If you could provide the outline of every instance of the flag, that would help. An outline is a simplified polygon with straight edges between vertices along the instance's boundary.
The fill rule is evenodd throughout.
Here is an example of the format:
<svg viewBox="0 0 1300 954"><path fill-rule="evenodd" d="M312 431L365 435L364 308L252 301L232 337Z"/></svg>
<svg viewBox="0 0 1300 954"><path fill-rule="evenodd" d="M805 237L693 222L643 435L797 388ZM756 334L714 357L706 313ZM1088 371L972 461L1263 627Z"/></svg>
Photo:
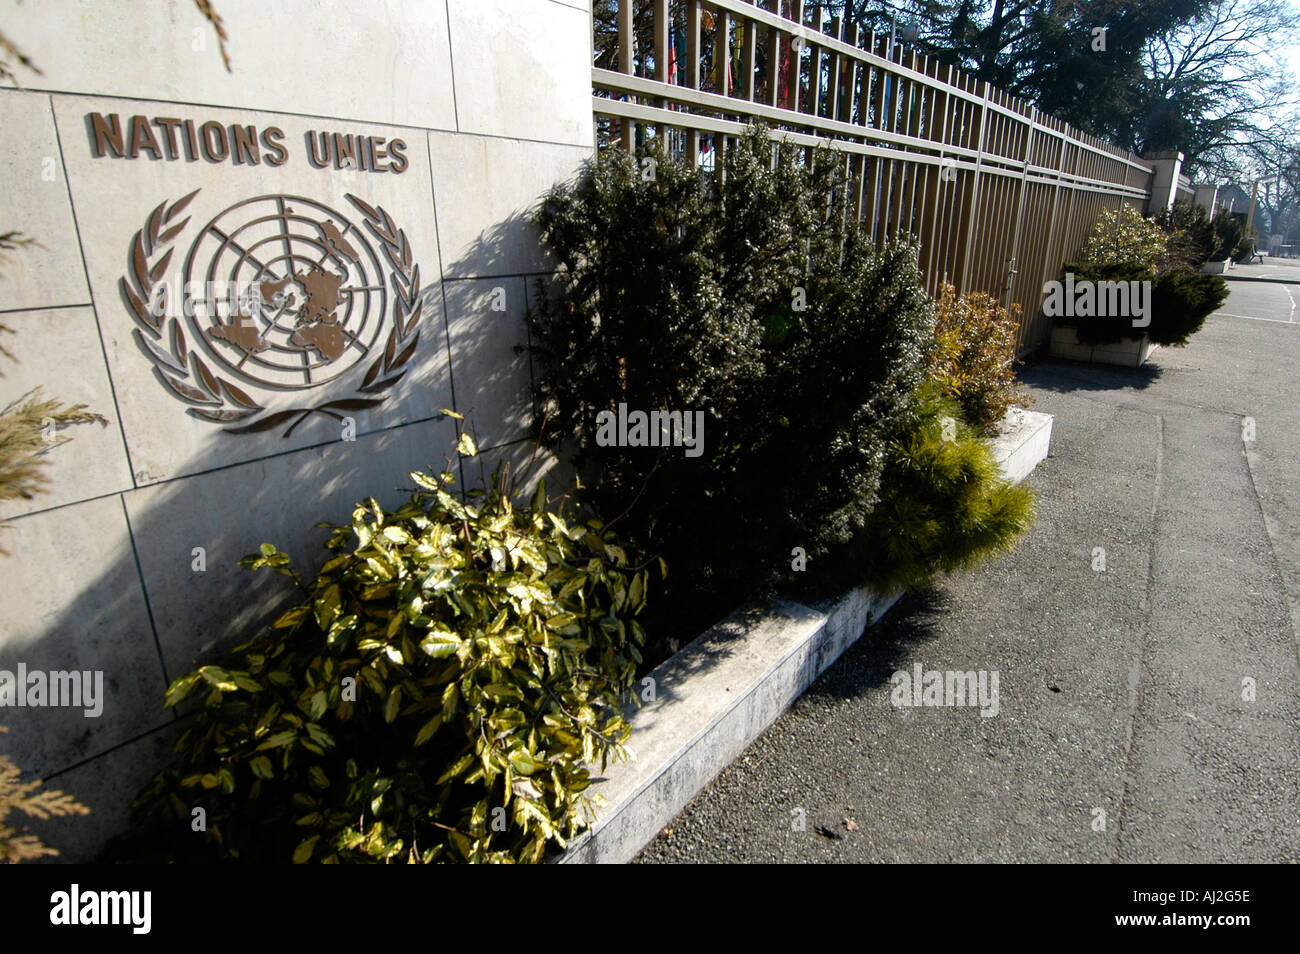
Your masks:
<svg viewBox="0 0 1300 954"><path fill-rule="evenodd" d="M789 38L782 38L778 37L778 46L780 53L777 82L779 93L778 105L788 107L793 105L790 91L791 73L791 56L792 52ZM789 13L783 2L782 7L782 15L787 17Z"/></svg>
<svg viewBox="0 0 1300 954"><path fill-rule="evenodd" d="M730 73L731 79L729 86L731 90L737 90L739 78L744 74L744 62L743 57L746 29L741 25L736 31L735 36L736 41L733 48L732 67Z"/></svg>
<svg viewBox="0 0 1300 954"><path fill-rule="evenodd" d="M668 65L667 80L670 85L676 85L678 73L677 68L676 35L676 31L670 30L669 34Z"/></svg>

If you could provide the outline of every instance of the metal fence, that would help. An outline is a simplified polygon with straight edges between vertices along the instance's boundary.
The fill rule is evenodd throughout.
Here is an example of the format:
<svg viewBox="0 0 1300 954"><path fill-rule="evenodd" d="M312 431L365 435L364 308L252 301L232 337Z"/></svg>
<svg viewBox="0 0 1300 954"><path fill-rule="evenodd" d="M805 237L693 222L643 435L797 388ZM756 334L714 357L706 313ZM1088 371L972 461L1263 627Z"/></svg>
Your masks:
<svg viewBox="0 0 1300 954"><path fill-rule="evenodd" d="M808 147L826 144L842 152L851 187L850 207L877 241L909 233L919 241L921 267L932 295L946 279L963 292L986 291L1021 310L1018 351L1027 352L1047 337L1047 322L1040 317L1043 284L1077 253L1100 212L1126 204L1144 211L1153 185L1153 167L970 76L907 48L892 37L850 28L800 0L619 0L612 21L594 14L593 107L597 148L632 147L646 136L663 136L670 146L707 168L714 165L714 155L758 119L771 125L774 136Z"/></svg>

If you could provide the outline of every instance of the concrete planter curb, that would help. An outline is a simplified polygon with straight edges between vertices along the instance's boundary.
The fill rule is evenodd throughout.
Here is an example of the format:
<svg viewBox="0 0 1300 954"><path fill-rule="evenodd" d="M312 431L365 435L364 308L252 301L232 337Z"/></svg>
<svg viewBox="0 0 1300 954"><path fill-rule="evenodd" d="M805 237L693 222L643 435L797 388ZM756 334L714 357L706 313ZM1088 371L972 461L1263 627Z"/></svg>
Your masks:
<svg viewBox="0 0 1300 954"><path fill-rule="evenodd" d="M1126 338L1114 344L1093 346L1079 342L1073 326L1057 325L1052 328L1049 346L1049 356L1072 360L1129 367L1140 367L1159 346L1152 343L1146 335L1139 339Z"/></svg>
<svg viewBox="0 0 1300 954"><path fill-rule="evenodd" d="M625 863L631 861L644 846L856 641L868 624L877 622L901 597L901 591L883 598L859 587L839 599L817 607L782 601L772 606L743 608L693 641L651 673L656 697L639 708L630 704L625 715L632 727L629 761L612 765L592 789L608 802L597 813L592 827L574 840L556 863ZM1053 417L1045 414L1013 409L991 446L1004 474L1017 483L1048 454Z"/></svg>

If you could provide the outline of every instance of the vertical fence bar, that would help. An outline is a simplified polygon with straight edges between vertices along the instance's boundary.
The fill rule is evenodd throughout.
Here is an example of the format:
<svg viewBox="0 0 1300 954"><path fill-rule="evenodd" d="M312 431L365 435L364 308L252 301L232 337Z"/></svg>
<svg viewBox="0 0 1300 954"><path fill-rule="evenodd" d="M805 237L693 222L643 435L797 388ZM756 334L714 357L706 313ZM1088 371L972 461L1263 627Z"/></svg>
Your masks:
<svg viewBox="0 0 1300 954"><path fill-rule="evenodd" d="M744 78L740 85L740 90L747 101L753 102L756 98L755 85L757 42L758 31L756 22L750 19L746 19L743 24L743 45L742 68L745 74Z"/></svg>
<svg viewBox="0 0 1300 954"><path fill-rule="evenodd" d="M852 57L849 62L849 74L847 86L848 99L844 117L845 122L854 123L858 100L858 86L861 80L862 71L862 65L858 59ZM847 40L855 49L860 48L861 36L861 27L855 23Z"/></svg>
<svg viewBox="0 0 1300 954"><path fill-rule="evenodd" d="M839 84L842 55L837 51L831 51L829 58L828 118L834 120L839 118L840 99L839 94ZM841 17L832 17L825 29L826 33L836 39L842 39L842 29L843 23Z"/></svg>
<svg viewBox="0 0 1300 954"><path fill-rule="evenodd" d="M669 77L669 31L671 26L668 0L655 0L653 12L653 40L655 67L654 78L661 83L667 84ZM662 136L661 145L668 149L668 127L661 123L655 126L656 135ZM656 106L663 107L667 101L662 99L652 100Z"/></svg>
<svg viewBox="0 0 1300 954"><path fill-rule="evenodd" d="M821 76L822 46L809 40L810 66L809 112L813 117L820 116L821 98ZM821 26L819 22L813 22L809 31L810 37L821 31ZM812 16L818 21L821 14L821 6L815 4L812 9Z"/></svg>
<svg viewBox="0 0 1300 954"><path fill-rule="evenodd" d="M702 54L701 47L701 19L702 13L700 0L685 0L684 9L686 20L686 87L697 92L701 87L700 59ZM700 152L700 134L698 129L693 126L687 131L686 146L692 165L698 164Z"/></svg>
<svg viewBox="0 0 1300 954"><path fill-rule="evenodd" d="M852 214L874 241L897 239L907 232L919 243L918 261L932 294L948 279L964 294L983 290L1024 308L1017 344L1032 344L1037 338L1041 285L1066 258L1075 254L1099 210L1137 203L1151 188L1151 174L1129 154L1125 154L972 76L849 23L845 14L829 17L829 5L796 0L672 0L628 0L617 7L617 66L593 68L593 85L615 98L594 97L598 146L606 129L630 151L642 134L667 136L676 152L685 147L698 163L700 141L706 134L717 140L714 155L718 177L731 137L697 125L704 116L748 122L761 116L800 134L806 154L815 136L876 146L871 155L848 148L836 161L845 186L835 196L843 222ZM684 23L685 41L672 84L673 29ZM711 76L704 76L705 23L714 42ZM962 167L951 171L941 161L955 153ZM633 119L619 100L639 106ZM638 52L638 23L645 49Z"/></svg>
<svg viewBox="0 0 1300 954"><path fill-rule="evenodd" d="M971 212L968 218L965 240L963 246L963 255L960 292L965 295L969 289L971 257L975 226L978 218L978 203L981 187L981 173L986 139L989 95L989 87L981 80L979 84L983 100L980 109L978 125L979 129L979 142L971 190Z"/></svg>
<svg viewBox="0 0 1300 954"><path fill-rule="evenodd" d="M618 18L619 70L624 74L630 76L634 74L635 58L634 0L619 3ZM623 146L629 154L634 150L635 144L634 121L626 117L621 120Z"/></svg>
<svg viewBox="0 0 1300 954"><path fill-rule="evenodd" d="M1022 154L1023 169L1018 185L1018 198L1012 242L1008 279L1004 307L1009 306L1012 293L1013 277L1017 268L1017 262L1025 204L1028 177L1034 133L1034 123L1037 111L1035 107L1029 118L1028 131L1023 138L1024 144Z"/></svg>
<svg viewBox="0 0 1300 954"><path fill-rule="evenodd" d="M791 89L789 108L796 113L801 112L802 96L802 73L803 49L795 49L795 44L791 42L789 78ZM791 11L790 18L802 28L804 17L803 0L791 0Z"/></svg>
<svg viewBox="0 0 1300 954"><path fill-rule="evenodd" d="M769 27L767 33L767 64L765 80L767 86L765 100L766 104L773 107L781 106L779 85L780 75L781 47L781 31L774 27ZM778 14L780 9L780 3L775 3Z"/></svg>

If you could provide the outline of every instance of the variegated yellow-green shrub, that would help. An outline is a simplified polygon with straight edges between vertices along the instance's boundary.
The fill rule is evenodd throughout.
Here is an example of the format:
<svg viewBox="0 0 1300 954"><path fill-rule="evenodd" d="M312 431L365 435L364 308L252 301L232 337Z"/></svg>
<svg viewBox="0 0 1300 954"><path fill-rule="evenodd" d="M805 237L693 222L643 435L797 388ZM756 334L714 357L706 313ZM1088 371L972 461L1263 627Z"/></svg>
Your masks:
<svg viewBox="0 0 1300 954"><path fill-rule="evenodd" d="M373 499L354 511L350 525L335 527L326 547L333 553L302 601L220 665L207 665L173 682L165 705L200 699L203 704L177 746L177 758L140 797L140 806L153 809L150 850L135 853L190 861L205 857L255 861L537 862L551 845L562 846L584 826L590 764L621 756L629 730L618 709L634 676L645 634L636 619L647 598L649 570L635 566L599 520L582 521L547 509L543 484L528 505L515 505L498 474L490 491L470 493L464 503L450 492L451 474L411 474L419 489L401 509L385 513ZM269 544L243 564L288 574L303 585L284 554ZM203 808L206 831L193 831L196 808Z"/></svg>
<svg viewBox="0 0 1300 954"><path fill-rule="evenodd" d="M957 402L966 421L981 431L988 432L998 424L1012 406L1028 404L1030 398L1018 386L1014 367L1019 326L1018 305L1006 310L994 296L979 292L959 297L954 286L945 282L935 303L935 346L931 354L930 376L938 382L944 393Z"/></svg>

